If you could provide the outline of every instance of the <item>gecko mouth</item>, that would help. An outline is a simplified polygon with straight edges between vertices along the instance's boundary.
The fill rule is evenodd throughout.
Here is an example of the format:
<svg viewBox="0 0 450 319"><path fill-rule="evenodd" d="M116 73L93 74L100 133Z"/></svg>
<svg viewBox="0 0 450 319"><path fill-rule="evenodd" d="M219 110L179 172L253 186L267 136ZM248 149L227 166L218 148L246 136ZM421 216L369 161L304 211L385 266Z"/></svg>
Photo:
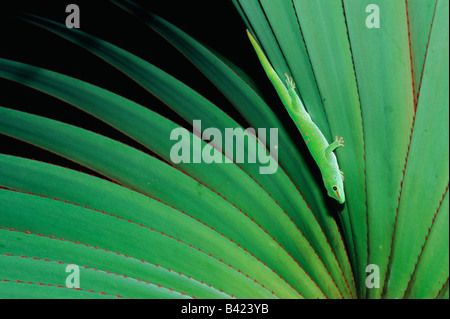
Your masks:
<svg viewBox="0 0 450 319"><path fill-rule="evenodd" d="M335 191L338 198L338 202L341 204L343 204L345 200L342 198L341 197L337 189L336 191Z"/></svg>

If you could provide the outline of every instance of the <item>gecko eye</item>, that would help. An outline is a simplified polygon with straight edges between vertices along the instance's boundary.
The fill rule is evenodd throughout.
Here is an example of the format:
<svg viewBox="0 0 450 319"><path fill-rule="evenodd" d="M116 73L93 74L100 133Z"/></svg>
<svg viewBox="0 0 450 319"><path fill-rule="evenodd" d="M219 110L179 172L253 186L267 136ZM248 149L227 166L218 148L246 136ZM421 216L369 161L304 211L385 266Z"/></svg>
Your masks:
<svg viewBox="0 0 450 319"><path fill-rule="evenodd" d="M337 190L337 186L333 186L332 188L335 192Z"/></svg>

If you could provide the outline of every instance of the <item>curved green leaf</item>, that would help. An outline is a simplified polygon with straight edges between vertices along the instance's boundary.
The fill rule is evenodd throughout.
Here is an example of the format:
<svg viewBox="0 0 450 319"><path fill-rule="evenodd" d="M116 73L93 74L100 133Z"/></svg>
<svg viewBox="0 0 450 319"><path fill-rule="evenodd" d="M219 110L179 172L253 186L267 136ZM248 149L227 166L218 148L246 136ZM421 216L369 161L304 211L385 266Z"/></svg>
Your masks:
<svg viewBox="0 0 450 319"><path fill-rule="evenodd" d="M410 35L410 40L413 76L414 88L416 105L417 107L417 101L420 83L422 79L422 75L425 58L431 27L436 6L438 1L407 0L408 20Z"/></svg>
<svg viewBox="0 0 450 319"><path fill-rule="evenodd" d="M28 232L38 235L52 236L66 240L98 247L131 256L139 260L143 259L155 264L188 274L195 278L201 278L215 286L248 298L262 298L273 297L270 292L246 276L222 262L187 244L180 242L175 239L146 227L111 215L47 198L5 190L0 190L0 196L2 203L0 218L1 225L6 228L11 228L17 231ZM165 296L166 291L152 287L147 287L145 282L129 279L104 272L93 271L89 270L84 274L80 274L80 281L85 279L88 289L96 290L121 291L127 292L128 296L140 295L139 291L144 287L159 291L160 296ZM63 281L54 274L59 273L66 278L65 267L61 270L51 268L56 265L61 268L60 263L48 263L43 260L31 267L36 267L36 273L18 270L19 264L25 266L24 261L18 262L11 259L4 263L8 267L5 273L6 279L35 280L56 284ZM119 283L125 279L125 287L121 288ZM185 256L188 262L178 256ZM166 296L173 293L168 290ZM111 277L103 280L102 276ZM85 223L87 217L90 223ZM176 297L182 296L176 293ZM132 287L126 288L127 284Z"/></svg>
<svg viewBox="0 0 450 319"><path fill-rule="evenodd" d="M384 294L386 298L398 298L404 295L418 259L436 218L436 209L439 209L443 194L447 193L449 178L449 94L448 90L449 82L449 30L448 2L439 2L434 21L421 85L415 122L413 128L411 144L405 167L405 173L402 186L390 261L388 279ZM448 241L443 240L440 244L434 245L432 249L439 255L448 253ZM448 272L448 262L447 266L441 265Z"/></svg>
<svg viewBox="0 0 450 319"><path fill-rule="evenodd" d="M70 263L93 269L101 269L102 271L114 273L133 278L139 281L150 282L158 284L186 294L196 298L231 298L231 296L193 278L162 267L159 265L154 265L144 260L140 260L115 252L73 242L61 240L45 236L38 236L21 232L5 229L0 230L0 231L0 241L1 247L0 254L6 254L30 256L34 258L43 259L57 260L66 264ZM65 280L60 284L64 286Z"/></svg>
<svg viewBox="0 0 450 319"><path fill-rule="evenodd" d="M360 291L359 295L364 296L365 279L366 275L364 270L367 262L367 213L365 187L365 160L364 137L358 91L349 44L344 14L341 3L334 1L323 1L315 3L309 1L297 0L295 5L301 27L304 33L304 39L308 49L323 102L333 136L342 136L345 141L345 147L336 151L340 169L344 172L344 181L346 197L346 204L344 209L341 213L346 232L345 236L353 245L357 259L355 267L358 277ZM316 32L322 34L320 38L316 36ZM303 86L303 80L298 85Z"/></svg>
<svg viewBox="0 0 450 319"><path fill-rule="evenodd" d="M391 242L394 230L395 217L404 163L408 148L410 134L414 113L414 108L409 46L405 3L400 1L376 1L380 14L380 28L370 28L366 26L366 19L372 11L366 12L366 8L373 3L369 0L359 1L351 1L343 0L355 68L361 103L365 143L366 175L367 186L368 240L369 257L367 263L378 265L380 272L380 285L383 285L388 262ZM383 291L380 287L368 290L368 297L379 297Z"/></svg>
<svg viewBox="0 0 450 319"><path fill-rule="evenodd" d="M438 291L448 283L449 273L449 201L447 193L441 205L435 215L435 219L432 225L416 264L404 294L404 298L421 299L427 299L434 298L442 293Z"/></svg>
<svg viewBox="0 0 450 319"><path fill-rule="evenodd" d="M137 150L93 133L48 119L2 108L0 122L0 132L18 138L60 154L92 169L106 176L127 186L171 204L191 215L195 216L229 238L240 244L267 263L300 291L314 295L320 296L321 292L311 279L294 259L256 223L250 218L231 204L208 188L177 170ZM290 243L305 252L308 258L317 258L309 244L304 240ZM327 273L323 267L316 267L316 271ZM201 198L202 200L192 201L191 198ZM69 146L65 141L72 141ZM270 250L264 248L274 247Z"/></svg>

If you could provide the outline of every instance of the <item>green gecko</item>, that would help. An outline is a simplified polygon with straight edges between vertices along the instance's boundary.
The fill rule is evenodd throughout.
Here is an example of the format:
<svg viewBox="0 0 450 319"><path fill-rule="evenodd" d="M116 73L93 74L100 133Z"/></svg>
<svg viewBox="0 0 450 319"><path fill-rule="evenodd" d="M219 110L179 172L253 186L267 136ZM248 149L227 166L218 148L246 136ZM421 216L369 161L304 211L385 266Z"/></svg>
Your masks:
<svg viewBox="0 0 450 319"><path fill-rule="evenodd" d="M305 109L299 97L295 91L295 84L292 79L286 73L286 79L287 88L272 67L259 46L249 31L247 29L247 34L266 73L276 90L282 102L286 108L290 116L295 123L305 142L309 151L320 169L325 187L329 196L335 199L342 204L345 202L345 196L343 184L343 173L339 169L338 163L335 154L332 152L338 147L343 147L344 143L343 138L336 138L330 145L320 130L312 120L310 116Z"/></svg>

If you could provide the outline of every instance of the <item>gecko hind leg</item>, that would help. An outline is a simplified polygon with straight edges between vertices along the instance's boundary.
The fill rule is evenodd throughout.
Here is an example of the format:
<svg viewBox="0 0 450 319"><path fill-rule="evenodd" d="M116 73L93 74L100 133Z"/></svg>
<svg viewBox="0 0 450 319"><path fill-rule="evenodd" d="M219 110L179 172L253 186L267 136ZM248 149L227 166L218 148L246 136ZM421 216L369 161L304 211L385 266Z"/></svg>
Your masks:
<svg viewBox="0 0 450 319"><path fill-rule="evenodd" d="M292 77L288 77L290 76L286 73L285 74L287 87L288 91L292 89L295 89L296 87L295 82L294 82Z"/></svg>
<svg viewBox="0 0 450 319"><path fill-rule="evenodd" d="M334 142L329 145L325 150L325 154L327 158L328 158L331 153L338 147L344 147L344 142L343 137L338 138L336 135Z"/></svg>

